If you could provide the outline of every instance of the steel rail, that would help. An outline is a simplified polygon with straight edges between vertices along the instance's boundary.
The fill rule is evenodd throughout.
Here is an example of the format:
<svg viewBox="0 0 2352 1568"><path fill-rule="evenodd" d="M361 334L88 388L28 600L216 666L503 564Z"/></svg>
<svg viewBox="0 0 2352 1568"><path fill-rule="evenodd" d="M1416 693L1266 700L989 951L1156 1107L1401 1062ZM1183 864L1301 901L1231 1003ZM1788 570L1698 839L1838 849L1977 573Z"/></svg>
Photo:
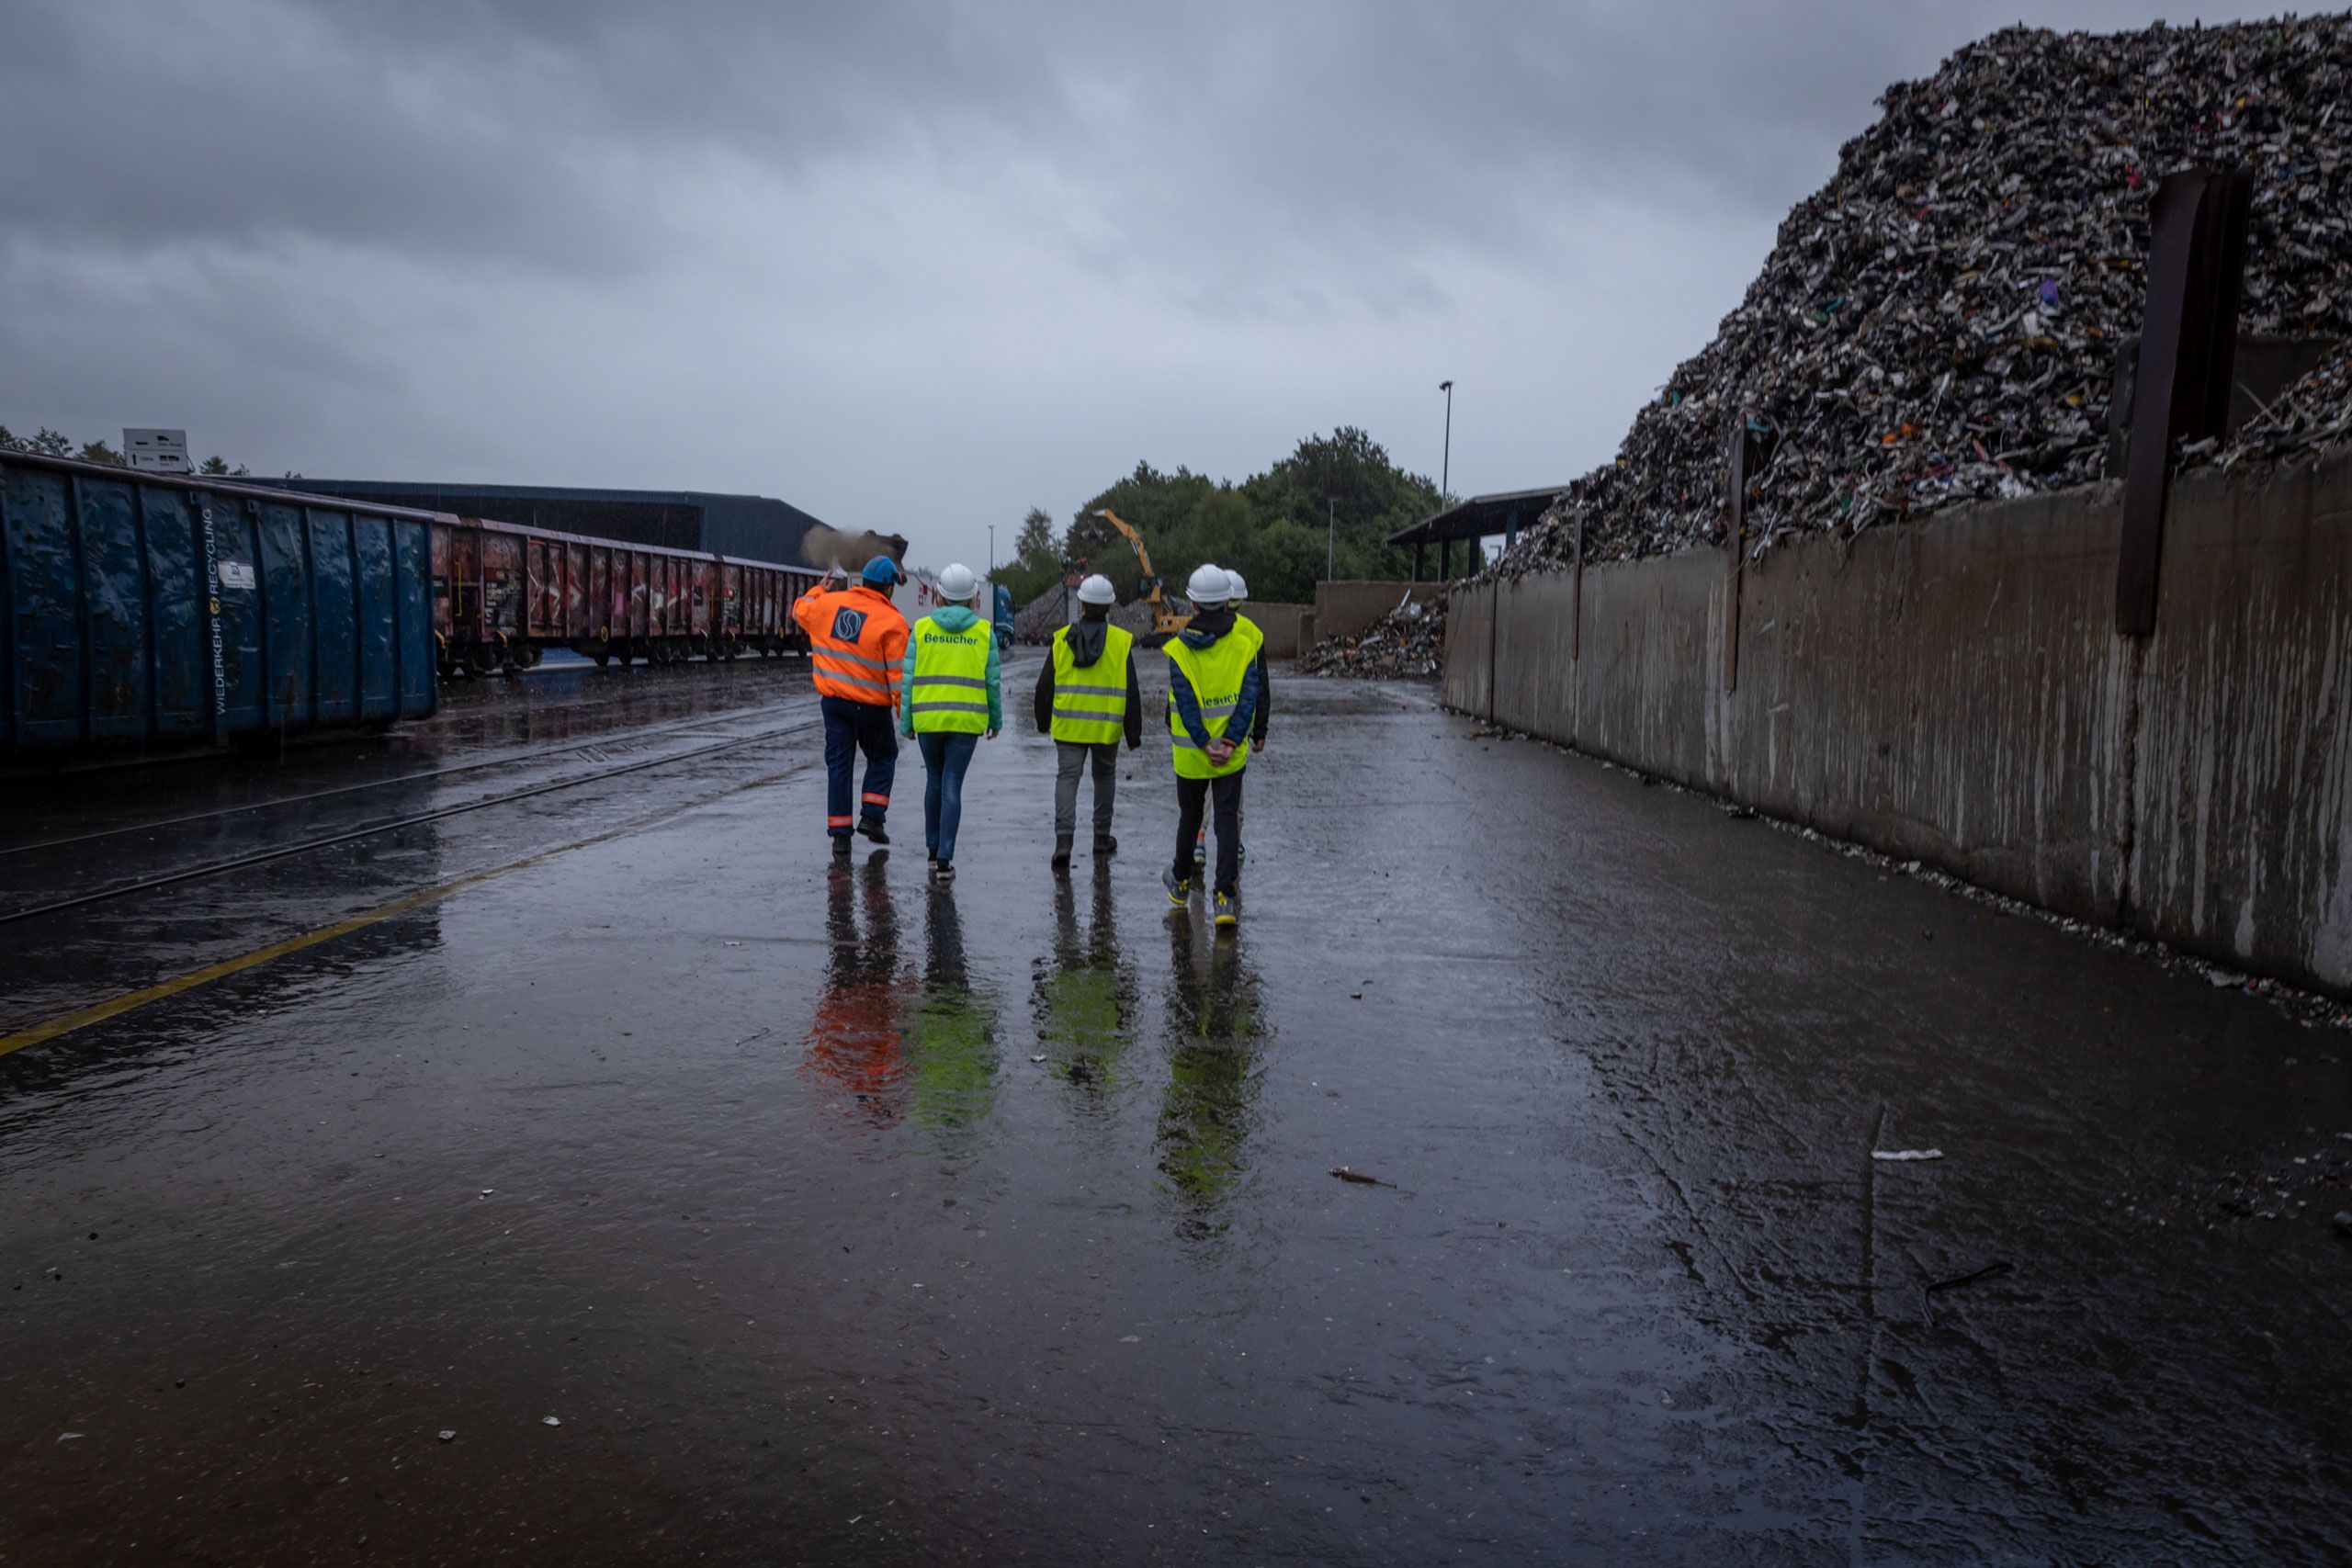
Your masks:
<svg viewBox="0 0 2352 1568"><path fill-rule="evenodd" d="M565 779L351 829L338 833L146 878L40 905L0 914L0 926L55 914L234 871L241 870L493 807L510 804L566 789L581 787L624 775L819 729L822 719L814 718L770 730Z"/></svg>

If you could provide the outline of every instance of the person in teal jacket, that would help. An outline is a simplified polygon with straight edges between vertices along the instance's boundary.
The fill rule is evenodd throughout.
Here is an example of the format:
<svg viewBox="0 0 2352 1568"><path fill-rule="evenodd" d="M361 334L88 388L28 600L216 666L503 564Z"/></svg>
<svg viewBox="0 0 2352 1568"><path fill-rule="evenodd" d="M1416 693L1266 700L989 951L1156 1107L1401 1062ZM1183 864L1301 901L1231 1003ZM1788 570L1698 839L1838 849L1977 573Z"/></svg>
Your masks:
<svg viewBox="0 0 2352 1568"><path fill-rule="evenodd" d="M899 734L914 738L925 765L925 841L933 875L941 882L951 880L964 775L982 736L993 739L1002 728L1000 652L995 637L972 608L979 590L976 575L962 564L951 564L938 575L936 589L946 604L916 624L909 634L902 668Z"/></svg>

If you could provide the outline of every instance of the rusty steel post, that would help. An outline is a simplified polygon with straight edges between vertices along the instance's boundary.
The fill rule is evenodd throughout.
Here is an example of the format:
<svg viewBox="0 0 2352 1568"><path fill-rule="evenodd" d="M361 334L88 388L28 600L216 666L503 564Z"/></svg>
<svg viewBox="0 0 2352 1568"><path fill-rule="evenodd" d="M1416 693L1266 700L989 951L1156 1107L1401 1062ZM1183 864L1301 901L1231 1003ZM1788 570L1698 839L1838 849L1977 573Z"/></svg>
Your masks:
<svg viewBox="0 0 2352 1568"><path fill-rule="evenodd" d="M2145 316L2140 342L2126 468L2123 521L2117 575L2116 624L2120 634L2145 637L2155 626L2161 547L2175 451L2178 442L2217 438L2225 434L2233 384L2236 328L2251 184L2242 170L2191 169L2164 177L2154 198Z"/></svg>

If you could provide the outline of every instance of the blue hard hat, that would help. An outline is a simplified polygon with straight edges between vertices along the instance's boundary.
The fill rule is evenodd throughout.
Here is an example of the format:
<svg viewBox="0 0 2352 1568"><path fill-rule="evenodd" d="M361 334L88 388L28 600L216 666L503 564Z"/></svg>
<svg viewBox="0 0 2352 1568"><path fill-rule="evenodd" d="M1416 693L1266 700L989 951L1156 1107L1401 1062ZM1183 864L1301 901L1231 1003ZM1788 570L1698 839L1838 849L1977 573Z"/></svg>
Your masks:
<svg viewBox="0 0 2352 1568"><path fill-rule="evenodd" d="M884 587L895 583L899 576L899 570L895 562L886 555L877 555L867 563L862 573L863 581Z"/></svg>

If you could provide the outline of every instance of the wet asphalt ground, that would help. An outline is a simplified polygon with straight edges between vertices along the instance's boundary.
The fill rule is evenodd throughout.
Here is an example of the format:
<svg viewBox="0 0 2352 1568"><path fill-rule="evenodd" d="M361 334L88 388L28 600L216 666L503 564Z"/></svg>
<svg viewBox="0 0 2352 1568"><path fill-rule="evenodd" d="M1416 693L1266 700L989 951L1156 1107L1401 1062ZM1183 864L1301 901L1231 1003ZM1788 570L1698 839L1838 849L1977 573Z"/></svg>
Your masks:
<svg viewBox="0 0 2352 1568"><path fill-rule="evenodd" d="M2352 1249L2329 1219L2352 1204L2352 1042L2267 1007L1544 747L1478 736L1419 686L1281 680L1272 747L1249 770L1244 924L1223 941L1157 886L1175 814L1164 741L1125 763L1115 860L1048 874L1051 745L1026 731L1028 662L1010 677L1012 731L979 750L952 892L924 882L918 760L903 756L889 852L835 868L822 840L823 778L800 667L547 674L461 691L436 721L395 741L12 789L0 840L0 1038L216 964L226 972L0 1057L0 1562L2341 1562L2352 1556ZM245 865L279 849L414 817L400 829Z"/></svg>

